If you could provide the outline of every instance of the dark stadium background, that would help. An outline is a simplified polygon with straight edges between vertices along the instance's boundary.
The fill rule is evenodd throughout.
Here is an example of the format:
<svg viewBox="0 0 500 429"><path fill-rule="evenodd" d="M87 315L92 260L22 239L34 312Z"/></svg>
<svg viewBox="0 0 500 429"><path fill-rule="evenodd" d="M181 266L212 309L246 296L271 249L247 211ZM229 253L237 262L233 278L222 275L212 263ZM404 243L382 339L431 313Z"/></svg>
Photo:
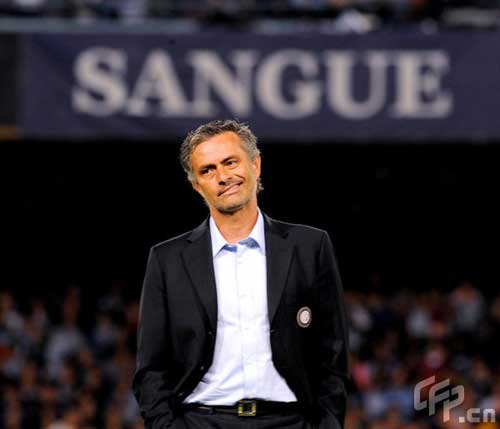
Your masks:
<svg viewBox="0 0 500 429"><path fill-rule="evenodd" d="M374 143L366 144L286 144L261 141L264 191L259 197L261 208L274 218L314 225L329 231L334 241L346 288L365 289L372 287L373 273L379 273L384 290L394 290L405 286L416 289L435 287L446 291L465 277L478 283L482 290L495 292L499 277L497 269L500 169L496 166L500 148L494 144L432 144L419 145ZM88 142L12 141L0 145L3 220L2 247L2 283L14 285L17 294L45 293L74 282L82 286L86 293L100 292L114 280L119 279L127 283L127 294L138 296L149 246L192 228L206 218L207 209L188 183L178 161L179 141L149 142Z"/></svg>

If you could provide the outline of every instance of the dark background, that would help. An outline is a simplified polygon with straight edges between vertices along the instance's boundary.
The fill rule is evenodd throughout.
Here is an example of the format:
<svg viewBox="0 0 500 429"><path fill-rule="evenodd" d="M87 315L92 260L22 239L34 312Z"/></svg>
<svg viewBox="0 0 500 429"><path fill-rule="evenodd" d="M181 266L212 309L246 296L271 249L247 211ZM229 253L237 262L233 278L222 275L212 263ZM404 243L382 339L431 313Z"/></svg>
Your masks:
<svg viewBox="0 0 500 429"><path fill-rule="evenodd" d="M449 290L461 280L470 279L487 294L494 292L499 280L497 265L500 172L496 165L500 148L495 144L399 145L370 144L290 145L261 142L264 190L259 198L259 206L270 216L285 221L309 224L329 231L334 242L346 290L378 289L385 294L406 286L418 292L434 288ZM0 178L2 185L2 211L5 216L1 236L2 283L18 295L55 293L73 283L80 285L86 293L101 293L114 282L121 282L130 298L138 298L149 246L199 225L208 212L200 198L190 187L178 162L178 142L150 143L17 141L0 144Z"/></svg>
<svg viewBox="0 0 500 429"><path fill-rule="evenodd" d="M18 38L16 34L2 33L0 39L0 126L9 124L10 125L15 123L17 108L16 85L17 79L18 65L17 61L18 55Z"/></svg>

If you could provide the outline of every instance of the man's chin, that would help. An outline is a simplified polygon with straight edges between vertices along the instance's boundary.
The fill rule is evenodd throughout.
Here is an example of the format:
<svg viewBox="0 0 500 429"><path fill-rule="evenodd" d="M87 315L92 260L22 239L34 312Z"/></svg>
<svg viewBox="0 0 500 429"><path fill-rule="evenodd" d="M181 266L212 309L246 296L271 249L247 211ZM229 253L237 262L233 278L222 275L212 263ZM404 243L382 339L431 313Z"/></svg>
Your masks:
<svg viewBox="0 0 500 429"><path fill-rule="evenodd" d="M242 203L236 204L236 203L228 205L221 205L216 207L217 211L218 211L222 214L230 215L235 213L239 211L245 207L247 203L248 202L244 202Z"/></svg>

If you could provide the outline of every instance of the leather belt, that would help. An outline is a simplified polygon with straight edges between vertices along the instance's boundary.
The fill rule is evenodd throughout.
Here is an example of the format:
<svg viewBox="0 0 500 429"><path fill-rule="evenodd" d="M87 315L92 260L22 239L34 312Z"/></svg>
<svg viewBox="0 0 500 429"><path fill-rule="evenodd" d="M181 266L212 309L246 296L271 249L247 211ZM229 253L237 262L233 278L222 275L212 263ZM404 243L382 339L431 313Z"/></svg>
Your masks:
<svg viewBox="0 0 500 429"><path fill-rule="evenodd" d="M241 417L253 417L268 414L272 414L286 412L295 412L299 410L298 402L284 402L268 401L248 399L243 399L232 405L215 405L215 406L196 403L183 404L183 410L192 410L206 414L214 414L219 413L237 415Z"/></svg>

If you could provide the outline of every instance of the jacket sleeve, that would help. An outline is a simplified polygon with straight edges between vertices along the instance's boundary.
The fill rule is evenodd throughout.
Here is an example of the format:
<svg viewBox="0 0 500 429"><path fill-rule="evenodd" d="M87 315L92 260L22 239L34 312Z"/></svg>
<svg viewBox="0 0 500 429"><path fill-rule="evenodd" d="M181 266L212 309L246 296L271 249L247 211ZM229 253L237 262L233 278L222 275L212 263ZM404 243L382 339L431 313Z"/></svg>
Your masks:
<svg viewBox="0 0 500 429"><path fill-rule="evenodd" d="M173 427L174 421L172 410L169 403L172 392L168 387L168 376L167 365L169 360L168 319L164 282L155 250L153 247L149 255L140 301L137 348L137 361L136 370L133 381L133 391L139 405L140 413L144 420L147 429L155 429Z"/></svg>
<svg viewBox="0 0 500 429"><path fill-rule="evenodd" d="M347 400L346 383L349 379L348 344L348 334L342 285L335 258L331 241L326 231L322 238L320 249L318 279L320 306L320 354L321 358L320 365L320 382L318 399L322 414L319 429L339 429L344 427L344 421Z"/></svg>

